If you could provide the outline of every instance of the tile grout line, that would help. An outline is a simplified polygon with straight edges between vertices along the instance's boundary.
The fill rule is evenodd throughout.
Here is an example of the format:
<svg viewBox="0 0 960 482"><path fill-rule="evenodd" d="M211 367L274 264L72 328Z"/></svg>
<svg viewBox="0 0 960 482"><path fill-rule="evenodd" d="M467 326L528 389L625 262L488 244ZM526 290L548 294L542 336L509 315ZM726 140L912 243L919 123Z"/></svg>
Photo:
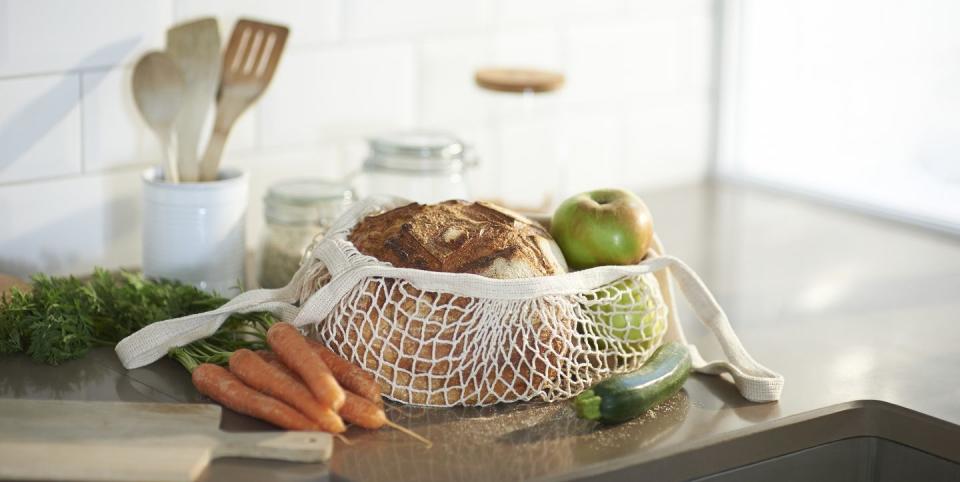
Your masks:
<svg viewBox="0 0 960 482"><path fill-rule="evenodd" d="M147 162L142 163L127 165L88 172L75 173L36 178L0 183L0 188L61 181L76 179L80 179L85 177L106 176L131 172L147 167L153 163Z"/></svg>
<svg viewBox="0 0 960 482"><path fill-rule="evenodd" d="M94 170L83 173L74 173L4 182L0 182L0 188L60 181L98 176L105 176L136 172L155 163L148 161L129 164ZM340 139L323 142L292 143L245 149L236 152L237 155L243 158L251 158L258 159L263 156L267 156L288 151L312 151L317 149L330 148L336 149L347 140Z"/></svg>
<svg viewBox="0 0 960 482"><path fill-rule="evenodd" d="M46 70L30 71L12 74L0 75L0 81L29 79L34 78L71 75L74 74L90 73L100 71L106 72L117 69L132 68L136 62L132 60L115 63L105 64L97 64L86 66L77 66L65 69L57 70Z"/></svg>

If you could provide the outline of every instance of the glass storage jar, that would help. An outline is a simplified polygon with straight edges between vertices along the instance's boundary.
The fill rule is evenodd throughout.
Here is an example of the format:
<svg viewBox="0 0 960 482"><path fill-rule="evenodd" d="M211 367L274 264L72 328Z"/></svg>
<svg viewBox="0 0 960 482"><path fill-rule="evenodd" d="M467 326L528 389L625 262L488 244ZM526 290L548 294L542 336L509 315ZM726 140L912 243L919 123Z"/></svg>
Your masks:
<svg viewBox="0 0 960 482"><path fill-rule="evenodd" d="M565 78L563 73L533 68L482 68L475 72L475 82L483 94L489 125L488 130L494 138L498 148L492 153L485 153L485 165L479 174L487 184L478 195L524 213L550 213L564 197L568 182L567 149L564 127L565 118L561 96Z"/></svg>
<svg viewBox="0 0 960 482"><path fill-rule="evenodd" d="M378 136L369 140L370 153L359 173L353 177L351 184L360 197L375 195L392 195L423 203L433 203L451 199L469 199L470 193L467 180L468 172L476 163L471 153L459 139L449 133L430 131L407 131Z"/></svg>
<svg viewBox="0 0 960 482"><path fill-rule="evenodd" d="M319 180L286 180L272 185L264 198L265 231L260 245L258 279L260 286L264 288L278 288L286 285L297 270L311 242L323 233L354 199L353 191L344 183Z"/></svg>

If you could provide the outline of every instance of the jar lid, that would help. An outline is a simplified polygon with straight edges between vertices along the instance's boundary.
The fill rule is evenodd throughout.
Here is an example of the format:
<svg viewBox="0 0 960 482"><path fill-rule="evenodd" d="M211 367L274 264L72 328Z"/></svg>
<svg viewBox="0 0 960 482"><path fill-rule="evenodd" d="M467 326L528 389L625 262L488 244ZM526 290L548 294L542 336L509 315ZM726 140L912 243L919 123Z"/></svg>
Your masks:
<svg viewBox="0 0 960 482"><path fill-rule="evenodd" d="M283 223L320 223L331 220L340 214L345 206L353 200L353 192L345 183L314 179L283 180L274 184L269 188L264 198L265 210L265 216L268 221Z"/></svg>
<svg viewBox="0 0 960 482"><path fill-rule="evenodd" d="M477 85L484 89L501 92L520 93L528 92L541 93L556 91L565 84L565 78L562 73L543 70L514 68L487 68L476 70L475 75L475 81Z"/></svg>
<svg viewBox="0 0 960 482"><path fill-rule="evenodd" d="M364 165L365 170L377 170L381 169L420 172L459 172L464 168L465 145L456 137L448 133L437 131L406 131L387 134L371 138L369 142L371 153Z"/></svg>

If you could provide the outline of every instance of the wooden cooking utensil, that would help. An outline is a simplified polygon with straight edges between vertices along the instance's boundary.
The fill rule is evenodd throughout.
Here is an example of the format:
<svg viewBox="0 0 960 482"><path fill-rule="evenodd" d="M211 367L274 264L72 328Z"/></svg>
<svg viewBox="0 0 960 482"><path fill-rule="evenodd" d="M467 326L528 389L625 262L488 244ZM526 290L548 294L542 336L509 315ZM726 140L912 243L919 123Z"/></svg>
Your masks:
<svg viewBox="0 0 960 482"><path fill-rule="evenodd" d="M221 71L222 75L219 88L216 117L212 134L201 162L201 181L216 180L219 165L226 140L233 125L243 112L261 96L271 81L283 51L289 31L287 27L244 19L240 19L235 25L225 52Z"/></svg>
<svg viewBox="0 0 960 482"><path fill-rule="evenodd" d="M221 411L219 406L208 404L184 404L0 399L0 479L174 481L193 481L205 468L211 459L219 457L249 457L304 462L320 462L329 459L332 449L332 435L321 432L267 432L227 433L219 430Z"/></svg>
<svg viewBox="0 0 960 482"><path fill-rule="evenodd" d="M155 51L148 53L139 59L134 68L132 78L132 89L135 102L142 116L159 140L161 151L161 159L164 178L167 182L175 183L180 182L176 162L169 152L173 125L182 106L185 84L179 69L170 56L162 52Z"/></svg>
<svg viewBox="0 0 960 482"><path fill-rule="evenodd" d="M180 178L182 182L194 182L199 180L198 149L201 132L220 81L220 48L221 44L217 22L214 18L204 18L199 20L173 27L167 31L167 52L179 68L184 78L185 86L183 106L177 118L175 126L177 137L177 155Z"/></svg>

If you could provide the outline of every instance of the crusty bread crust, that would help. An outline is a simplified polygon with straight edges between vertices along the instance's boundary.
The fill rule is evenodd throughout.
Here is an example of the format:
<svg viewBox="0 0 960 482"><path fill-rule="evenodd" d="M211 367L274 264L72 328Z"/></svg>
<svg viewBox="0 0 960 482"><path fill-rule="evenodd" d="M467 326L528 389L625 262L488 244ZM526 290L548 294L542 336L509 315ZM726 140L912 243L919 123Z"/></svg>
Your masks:
<svg viewBox="0 0 960 482"><path fill-rule="evenodd" d="M558 274L567 272L566 264L555 242L542 226L520 215L491 204L480 202L475 203L454 200L431 205L410 204L364 219L351 232L349 239L360 252L399 267L445 272L478 274L499 279L532 277Z"/></svg>
<svg viewBox="0 0 960 482"><path fill-rule="evenodd" d="M477 346L465 333L475 317L476 300L443 293L422 291L403 280L381 279L369 282L342 302L337 326L330 344L377 375L383 393L396 400L416 404L444 405L455 399L470 405L517 399L519 395L549 383L557 376L558 361L566 352L560 335L545 327L539 312L528 313L529 329L517 333L516 339L503 339L504 346L494 349L500 355L491 360L476 352ZM458 273L471 273L502 279L553 275L567 272L566 264L556 244L542 226L520 215L491 204L448 201L433 205L409 204L381 214L367 217L355 226L348 238L360 252L399 267ZM558 316L567 332L574 329L572 319Z"/></svg>

